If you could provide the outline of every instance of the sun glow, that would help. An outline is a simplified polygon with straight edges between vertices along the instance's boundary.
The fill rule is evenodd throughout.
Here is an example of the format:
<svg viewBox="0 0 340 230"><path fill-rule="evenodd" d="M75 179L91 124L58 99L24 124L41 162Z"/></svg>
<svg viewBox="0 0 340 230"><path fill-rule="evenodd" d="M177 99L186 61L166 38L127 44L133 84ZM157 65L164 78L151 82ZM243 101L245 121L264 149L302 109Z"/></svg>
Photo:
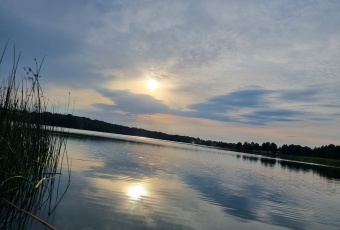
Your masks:
<svg viewBox="0 0 340 230"><path fill-rule="evenodd" d="M147 85L149 89L153 90L157 88L159 84L158 81L157 81L154 79L150 79L147 81Z"/></svg>
<svg viewBox="0 0 340 230"><path fill-rule="evenodd" d="M137 186L130 187L128 190L128 196L133 200L138 200L147 194L145 189L141 186L137 185Z"/></svg>

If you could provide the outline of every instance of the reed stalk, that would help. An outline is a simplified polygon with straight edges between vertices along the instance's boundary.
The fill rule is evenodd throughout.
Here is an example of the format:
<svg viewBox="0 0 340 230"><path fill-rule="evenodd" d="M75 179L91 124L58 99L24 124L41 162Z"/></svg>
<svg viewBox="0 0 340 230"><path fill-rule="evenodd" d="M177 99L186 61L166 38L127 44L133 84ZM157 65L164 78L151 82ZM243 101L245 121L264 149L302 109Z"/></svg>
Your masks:
<svg viewBox="0 0 340 230"><path fill-rule="evenodd" d="M35 68L24 68L26 77L18 79L17 75L20 57L14 49L13 62L7 77L0 76L1 83L0 86L0 229L25 229L29 227L35 219L31 216L36 216L44 210L47 210L47 216L50 216L55 208L53 204L59 204L59 200L64 195L57 193L62 173L67 174L69 186L70 172L66 148L66 140L64 136L56 135L53 133L56 127L43 125L47 122L44 114L49 107L53 108L45 97L39 82L41 69L43 61L39 62L35 60ZM7 45L7 43L0 60L0 68L1 68ZM67 167L63 169L63 164Z"/></svg>

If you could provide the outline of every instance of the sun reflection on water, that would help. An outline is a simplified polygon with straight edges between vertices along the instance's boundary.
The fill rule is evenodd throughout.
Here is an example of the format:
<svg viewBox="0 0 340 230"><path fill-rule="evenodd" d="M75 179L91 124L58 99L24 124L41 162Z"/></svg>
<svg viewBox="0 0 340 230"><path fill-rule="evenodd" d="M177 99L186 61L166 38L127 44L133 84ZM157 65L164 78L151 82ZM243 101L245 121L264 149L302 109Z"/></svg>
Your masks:
<svg viewBox="0 0 340 230"><path fill-rule="evenodd" d="M147 195L147 193L144 187L143 187L139 185L135 185L137 186L130 187L128 190L128 196L133 200L138 200Z"/></svg>

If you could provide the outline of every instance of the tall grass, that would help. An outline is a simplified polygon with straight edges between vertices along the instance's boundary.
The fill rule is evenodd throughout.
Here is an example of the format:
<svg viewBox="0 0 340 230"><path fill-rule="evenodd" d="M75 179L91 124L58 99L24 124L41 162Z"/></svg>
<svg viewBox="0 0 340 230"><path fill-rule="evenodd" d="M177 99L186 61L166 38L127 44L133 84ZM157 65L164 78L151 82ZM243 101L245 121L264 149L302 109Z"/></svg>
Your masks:
<svg viewBox="0 0 340 230"><path fill-rule="evenodd" d="M44 113L48 108L48 101L44 96L39 80L43 60L40 64L35 60L35 68L24 68L26 77L19 79L17 77L20 54L17 57L14 49L13 64L9 69L9 73L7 77L0 76L1 81L0 90L0 229L20 229L27 228L32 222L39 219L36 215L43 210L47 211L47 216L51 215L54 210L54 205L59 204L60 194L54 194L59 191L54 187L59 186L62 170L67 172L69 181L70 171L66 149L66 141L65 137L52 134L56 127L44 126L45 120ZM1 69L6 49L6 46L0 58L0 67ZM66 170L62 168L66 163Z"/></svg>

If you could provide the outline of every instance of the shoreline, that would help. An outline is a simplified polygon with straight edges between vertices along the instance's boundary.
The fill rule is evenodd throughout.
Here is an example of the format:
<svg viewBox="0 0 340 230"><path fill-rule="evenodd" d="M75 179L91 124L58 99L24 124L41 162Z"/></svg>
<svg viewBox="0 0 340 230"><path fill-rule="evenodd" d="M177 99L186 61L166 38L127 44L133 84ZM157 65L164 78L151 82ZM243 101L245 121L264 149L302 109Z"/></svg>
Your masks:
<svg viewBox="0 0 340 230"><path fill-rule="evenodd" d="M278 153L274 154L270 153L258 152L238 152L241 153L247 153L247 154L263 156L273 158L284 160L294 161L304 163L314 164L322 166L326 166L340 168L340 160L333 159L327 158L314 157L293 155L286 155ZM230 151L234 151L232 150L227 150Z"/></svg>
<svg viewBox="0 0 340 230"><path fill-rule="evenodd" d="M314 157L302 156L286 155L278 153L274 154L272 153L256 151L248 152L244 152L238 151L231 149L212 146L203 145L199 144L193 144L189 143L172 141L168 140L160 139L156 138L144 137L150 139L160 140L178 143L181 144L197 146L205 148L211 148L220 150L224 151L228 151L236 153L245 153L251 155L255 155L267 157L276 159L292 161L309 164L314 164L322 166L333 167L340 168L340 160L326 158ZM103 138L108 138L110 139L114 137L109 137L99 136L87 133L69 132L60 130L55 133L63 133L79 135L84 136L89 136ZM86 131L102 133L107 134L112 134L125 136L130 137L142 137L144 136L127 135L104 132L101 132L82 129L73 129L76 130L82 130ZM63 127L59 127L68 130L70 130L70 128Z"/></svg>

